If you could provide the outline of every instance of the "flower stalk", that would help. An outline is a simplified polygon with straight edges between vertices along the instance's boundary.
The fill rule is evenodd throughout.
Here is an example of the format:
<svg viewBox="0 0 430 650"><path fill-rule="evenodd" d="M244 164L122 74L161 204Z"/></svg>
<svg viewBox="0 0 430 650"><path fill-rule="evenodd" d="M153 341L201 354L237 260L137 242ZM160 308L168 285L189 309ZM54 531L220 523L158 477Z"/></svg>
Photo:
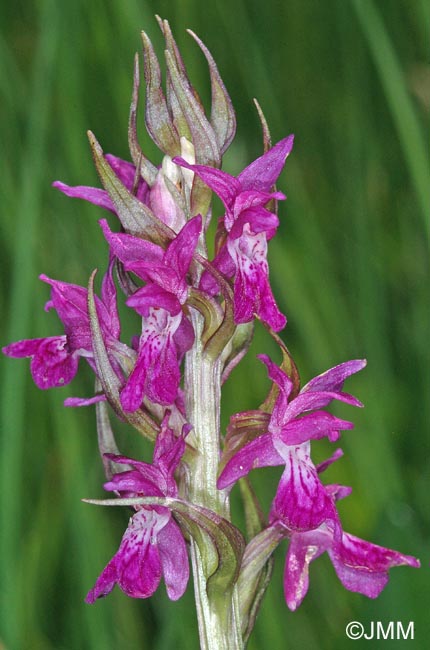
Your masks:
<svg viewBox="0 0 430 650"><path fill-rule="evenodd" d="M191 318L197 340L186 356L185 365L186 405L187 419L193 426L197 453L193 458L193 463L187 475L189 482L187 487L189 500L208 508L230 521L229 498L226 491L217 489L217 483L220 451L221 358L213 359L205 352L202 337L204 318L198 311L192 309ZM192 540L191 547L195 597L201 648L205 650L239 650L243 647L238 610L237 586L233 587L233 595L231 603L226 603L224 596L209 595L207 588L207 578L198 545Z"/></svg>

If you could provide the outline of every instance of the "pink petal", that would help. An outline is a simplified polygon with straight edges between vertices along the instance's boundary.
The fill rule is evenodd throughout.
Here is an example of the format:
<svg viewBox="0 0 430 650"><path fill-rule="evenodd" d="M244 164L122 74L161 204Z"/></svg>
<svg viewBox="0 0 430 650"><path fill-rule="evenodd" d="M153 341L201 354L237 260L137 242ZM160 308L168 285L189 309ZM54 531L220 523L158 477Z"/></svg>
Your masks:
<svg viewBox="0 0 430 650"><path fill-rule="evenodd" d="M125 496L136 496L140 495L149 496L156 496L160 497L165 496L165 481L157 468L150 464L141 462L139 463L132 459L114 454L105 454L104 457L115 463L131 465L136 469L119 472L113 475L110 481L106 482L103 487L108 491L118 492Z"/></svg>
<svg viewBox="0 0 430 650"><path fill-rule="evenodd" d="M290 402L284 414L284 421L289 421L301 414L310 411L323 408L336 399L356 407L358 400L347 394L338 392L308 391L306 392L300 392L298 396Z"/></svg>
<svg viewBox="0 0 430 650"><path fill-rule="evenodd" d="M85 186L69 186L59 181L55 181L52 185L67 196L85 200L95 205L108 210L116 214L116 209L109 196L108 192L102 189ZM108 153L106 159L119 179L130 192L133 188L134 184L136 170L134 165ZM149 189L144 180L140 178L138 184L136 196L141 202L146 203L148 197Z"/></svg>
<svg viewBox="0 0 430 650"><path fill-rule="evenodd" d="M90 398L85 398L71 397L64 400L64 407L80 407L89 406L98 403L102 401L106 401L107 399L105 395L96 395Z"/></svg>
<svg viewBox="0 0 430 650"><path fill-rule="evenodd" d="M169 245L165 253L163 262L169 267L173 268L179 279L184 279L189 269L202 228L202 215L198 215L187 222L175 238Z"/></svg>
<svg viewBox="0 0 430 650"><path fill-rule="evenodd" d="M122 263L141 261L150 264L160 264L162 260L164 253L163 249L159 246L153 243L135 236L123 233L117 233L110 230L108 223L105 219L101 219L99 223L103 231L103 233L110 246L112 252Z"/></svg>
<svg viewBox="0 0 430 650"><path fill-rule="evenodd" d="M44 309L54 308L63 324L68 344L71 352L83 349L92 354L92 345L91 334L87 303L88 295L87 289L80 286L52 279L43 274L39 276L41 280L51 285L51 298ZM101 300L95 295L95 303L102 331L106 338L112 337L114 333L111 332L112 324L111 315Z"/></svg>
<svg viewBox="0 0 430 650"><path fill-rule="evenodd" d="M312 439L320 439L327 436L331 442L338 439L340 430L352 429L354 425L351 422L340 419L331 414L324 411L317 411L294 420L283 426L279 435L285 444L290 445L294 445L303 443Z"/></svg>
<svg viewBox="0 0 430 650"><path fill-rule="evenodd" d="M111 591L116 582L129 597L144 598L151 596L158 587L162 574L160 558L156 543L158 530L166 523L160 520L159 516L155 511L141 510L132 517L123 538L118 551L106 567L96 582L95 586L87 595L86 602L93 603L97 598L105 596Z"/></svg>
<svg viewBox="0 0 430 650"><path fill-rule="evenodd" d="M388 570L394 566L407 565L418 568L420 564L416 558L365 541L347 533L343 533L340 543L334 543L329 554L336 572L344 587L351 591L361 593L371 598L376 598L388 582Z"/></svg>
<svg viewBox="0 0 430 650"><path fill-rule="evenodd" d="M241 186L237 179L229 174L221 170L201 165L191 165L182 158L178 157L173 159L173 162L187 169L191 170L199 176L203 181L209 187L219 196L228 210L232 209L234 201L237 195L241 190Z"/></svg>
<svg viewBox="0 0 430 650"><path fill-rule="evenodd" d="M322 529L318 529L303 533L299 533L292 535L287 553L284 574L284 591L286 603L290 610L295 611L299 606L303 600L308 590L309 584L309 564L331 546L332 536L329 531Z"/></svg>
<svg viewBox="0 0 430 650"><path fill-rule="evenodd" d="M271 432L278 433L281 429L285 421L285 414L288 404L289 397L293 388L293 384L288 376L278 365L273 362L268 355L260 354L256 357L265 364L268 370L268 377L279 387L280 391L275 403L271 417L269 428Z"/></svg>
<svg viewBox="0 0 430 650"><path fill-rule="evenodd" d="M168 523L158 534L157 543L160 556L164 580L166 585L167 593L171 600L177 600L184 594L189 578L189 565L187 551L185 542L181 532L177 524L171 518Z"/></svg>
<svg viewBox="0 0 430 650"><path fill-rule="evenodd" d="M324 472L327 468L337 460L342 457L344 453L342 449L339 448L335 450L335 451L329 458L322 462L317 465L316 468L317 472L320 473Z"/></svg>
<svg viewBox="0 0 430 650"><path fill-rule="evenodd" d="M238 179L243 189L251 189L265 191L269 191L275 183L284 166L286 160L292 149L295 136L291 135L279 142L265 153L254 161L239 174Z"/></svg>
<svg viewBox="0 0 430 650"><path fill-rule="evenodd" d="M240 214L249 209L254 208L261 207L267 204L271 199L285 199L285 195L280 192L273 192L250 189L242 190L235 200L234 207L234 211L235 221L239 216Z"/></svg>
<svg viewBox="0 0 430 650"><path fill-rule="evenodd" d="M40 389L46 389L54 387L60 387L69 384L76 375L78 367L78 357L70 353L65 336L61 336L43 339L31 361L30 367L33 380Z"/></svg>
<svg viewBox="0 0 430 650"><path fill-rule="evenodd" d="M73 198L77 198L85 200L95 205L116 213L116 210L107 192L99 188L95 188L86 186L69 186L59 181L56 181L51 185L67 196Z"/></svg>
<svg viewBox="0 0 430 650"><path fill-rule="evenodd" d="M137 311L137 313L145 318L149 318L150 313L154 313L154 310L161 310L175 317L181 312L181 305L174 294L165 290L159 286L153 283L148 283L147 285L139 289L127 299L126 304Z"/></svg>
<svg viewBox="0 0 430 650"><path fill-rule="evenodd" d="M126 270L131 270L146 281L151 282L156 286L174 298L176 304L180 306L185 303L188 295L188 287L183 278L179 278L174 268L167 266L156 266L141 262L135 263L127 263L125 266ZM162 306L157 304L153 306Z"/></svg>
<svg viewBox="0 0 430 650"><path fill-rule="evenodd" d="M21 340L21 341L14 342L2 348L3 354L12 358L25 358L34 356L37 352L41 344L46 341L56 341L60 339L65 342L66 338L64 335L60 337L54 337L30 339Z"/></svg>
<svg viewBox="0 0 430 650"><path fill-rule="evenodd" d="M55 309L64 326L64 329L68 339L68 344L71 350L75 350L84 349L88 351L92 350L90 326L87 307L87 290L80 286L51 279L43 274L39 276L41 280L51 285L51 300L46 304L45 309ZM106 317L101 320L102 329L107 330ZM105 312L105 310L100 310L100 301L96 297L96 304L98 308L98 313Z"/></svg>
<svg viewBox="0 0 430 650"><path fill-rule="evenodd" d="M150 309L148 318L144 319L138 357L134 369L129 377L120 397L123 408L127 411L135 411L140 405L145 394L152 402L167 405L174 403L178 392L180 376L176 346L173 340L173 335L178 327L181 320L181 314L172 317L165 309Z"/></svg>
<svg viewBox="0 0 430 650"><path fill-rule="evenodd" d="M119 587L128 595L135 598L147 598L155 592L159 585L162 573L160 558L156 541L156 528L154 520L158 515L154 512L142 511L135 514L126 532L116 557L117 579Z"/></svg>
<svg viewBox="0 0 430 650"><path fill-rule="evenodd" d="M221 273L226 277L230 278L234 276L236 270L236 266L230 254L226 245L223 245L214 260L212 261L212 265ZM202 276L199 288L207 293L212 297L220 292L220 288L216 279L207 271L205 271Z"/></svg>
<svg viewBox="0 0 430 650"><path fill-rule="evenodd" d="M176 436L171 428L169 428L168 423L171 414L167 412L164 418L161 426L161 430L157 437L154 448L153 459L153 463L162 473L165 477L173 478L173 474L176 469L185 450L185 441L183 436ZM184 436L190 430L188 424L184 431Z"/></svg>
<svg viewBox="0 0 430 650"><path fill-rule="evenodd" d="M223 489L230 486L238 480L249 473L253 469L262 467L284 465L285 461L275 448L272 435L265 434L253 440L247 444L241 449L229 460L218 479L217 485L218 489Z"/></svg>
<svg viewBox="0 0 430 650"><path fill-rule="evenodd" d="M242 235L245 225L249 224L249 231L255 234L262 232L266 233L266 239L268 239L274 235L279 224L279 220L276 215L261 207L254 207L241 212L232 226L230 232L230 238L236 239Z"/></svg>
<svg viewBox="0 0 430 650"><path fill-rule="evenodd" d="M103 278L101 290L102 301L110 321L110 333L114 339L119 339L120 333L120 323L117 305L117 297L116 290L113 278L113 269L115 261L113 257L109 263L108 269Z"/></svg>
<svg viewBox="0 0 430 650"><path fill-rule="evenodd" d="M359 359L345 362L334 367L319 375L306 384L302 390L304 391L319 391L338 392L342 389L344 382L348 377L364 368L367 362L363 359Z"/></svg>
<svg viewBox="0 0 430 650"><path fill-rule="evenodd" d="M117 581L117 571L114 557L108 564L100 575L96 582L94 587L89 591L85 599L85 603L92 604L99 598L104 597L111 592Z"/></svg>
<svg viewBox="0 0 430 650"><path fill-rule="evenodd" d="M268 266L266 258L267 252L267 242L263 232L252 236L246 227L241 237L235 240L228 240L227 244L229 252L236 265L237 269L234 290L235 322L240 323L251 322L256 314L276 331L280 330L285 326L286 318L279 310L274 299L269 283L268 274Z"/></svg>
<svg viewBox="0 0 430 650"><path fill-rule="evenodd" d="M194 342L195 338L194 330L192 325L188 318L183 314L180 324L178 328L175 332L173 337L178 354L179 358L182 358L183 354L191 348Z"/></svg>
<svg viewBox="0 0 430 650"><path fill-rule="evenodd" d="M335 519L335 511L332 501L320 481L315 467L309 456L309 444L304 444L293 448L285 446L282 452L282 446L275 441L275 445L279 453L284 457L285 469L280 481L275 498L273 502L270 517L271 522L278 519L291 531L305 531L317 528L320 524L329 519Z"/></svg>
<svg viewBox="0 0 430 650"><path fill-rule="evenodd" d="M330 484L325 486L325 488L330 497L336 502L337 501L345 498L349 496L352 492L352 488L348 486L344 486L339 484ZM319 471L318 467L317 469L318 473Z"/></svg>

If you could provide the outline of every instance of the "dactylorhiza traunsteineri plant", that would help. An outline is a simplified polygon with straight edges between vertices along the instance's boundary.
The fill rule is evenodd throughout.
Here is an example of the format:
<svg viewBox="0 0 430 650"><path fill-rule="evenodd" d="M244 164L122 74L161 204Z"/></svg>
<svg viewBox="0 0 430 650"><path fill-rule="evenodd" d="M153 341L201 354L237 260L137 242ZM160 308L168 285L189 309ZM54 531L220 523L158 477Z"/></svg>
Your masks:
<svg viewBox="0 0 430 650"><path fill-rule="evenodd" d="M166 92L162 88L159 64L148 36L143 32L144 69L146 88L145 120L147 131L164 155L156 166L146 158L137 139L139 66L136 58L128 134L132 163L104 153L92 132L89 137L96 167L104 189L53 183L63 193L101 206L114 215L110 226L104 218L99 223L109 249L107 268L102 280L99 298L94 291L94 271L86 288L41 276L52 288L46 309L55 309L65 329L59 336L19 341L2 350L11 357L30 357L33 380L42 389L63 386L73 380L83 357L95 374L95 396L66 399L66 406L96 405L98 444L107 480L104 487L116 497L94 503L125 506L133 512L116 555L109 561L85 599L90 603L108 594L116 584L131 598L151 597L163 577L170 600L181 598L187 586L191 559L201 648L231 650L245 646L271 573L272 553L283 538L289 538L284 577L285 601L292 611L298 607L308 591L310 562L326 551L343 586L374 599L386 585L390 567L405 564L418 568L418 559L369 543L343 531L335 501L349 495L350 487L323 484L321 473L343 454L338 448L327 461L315 465L311 458L311 440L325 438L337 442L341 431L353 428L352 423L330 414L326 409L334 399L359 408L360 401L343 390L344 381L365 366L365 360L348 361L332 368L301 386L294 360L277 333L286 326L286 318L278 308L269 283L267 248L278 227L277 202L286 197L274 187L294 144L292 134L271 147L269 129L257 103L263 130L263 153L235 177L221 170L221 158L235 135L235 113L212 56L196 35L190 32L208 61L213 103L209 119L191 83L167 21L158 20L166 42ZM279 346L281 363L259 354L273 386L259 409L233 414L225 438L220 433L220 401L222 384L247 351L258 318ZM152 464L123 456L117 448L109 417L110 411L154 444ZM249 471L268 466L280 466L284 469L266 521L248 479ZM114 274L127 306L141 316L141 330L128 344L122 341ZM230 520L229 491L239 481L247 522L246 537ZM212 191L220 198L226 211L218 221L213 259L209 259L206 237L211 214Z"/></svg>

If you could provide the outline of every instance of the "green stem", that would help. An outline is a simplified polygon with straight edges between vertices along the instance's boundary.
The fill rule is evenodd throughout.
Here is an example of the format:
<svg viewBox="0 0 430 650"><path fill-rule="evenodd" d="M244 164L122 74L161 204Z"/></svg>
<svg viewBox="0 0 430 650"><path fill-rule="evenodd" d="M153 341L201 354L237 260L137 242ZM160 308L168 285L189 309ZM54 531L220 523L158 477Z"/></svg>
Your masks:
<svg viewBox="0 0 430 650"><path fill-rule="evenodd" d="M210 358L204 352L201 337L204 322L202 315L192 309L191 319L193 323L196 338L193 348L186 354L185 381L187 420L193 425L197 451L189 476L188 494L190 501L203 506L230 520L228 496L225 491L218 490L216 486L220 449L221 362ZM201 650L239 650L243 648L238 611L237 592L234 588L227 624L218 603L214 602L207 593L206 584L209 576L205 576L201 556L197 545L191 541L191 552L195 595Z"/></svg>

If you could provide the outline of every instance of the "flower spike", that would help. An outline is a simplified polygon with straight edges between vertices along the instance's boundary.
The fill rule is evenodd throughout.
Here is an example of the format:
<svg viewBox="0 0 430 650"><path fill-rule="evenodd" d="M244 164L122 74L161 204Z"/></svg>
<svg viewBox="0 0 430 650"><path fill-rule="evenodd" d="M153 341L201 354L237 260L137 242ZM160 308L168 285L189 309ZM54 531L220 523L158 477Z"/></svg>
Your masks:
<svg viewBox="0 0 430 650"><path fill-rule="evenodd" d="M361 401L343 389L347 379L365 367L365 359L354 359L337 365L302 385L297 365L279 333L288 322L275 298L269 280L268 245L279 227L278 203L287 197L275 187L294 144L293 134L272 145L270 130L259 103L254 99L263 133L263 153L234 176L222 169L222 159L236 132L236 115L212 54L196 34L188 30L208 63L212 105L207 111L191 81L168 21L157 17L165 46L165 73L147 32L142 33L145 90L144 115L147 132L162 153L150 162L138 140L139 60L135 57L128 125L129 161L104 152L92 132L87 132L101 187L71 186L56 180L54 187L69 197L80 198L108 211L110 220L100 219L108 263L98 296L94 290L95 270L86 288L40 275L51 288L45 310L55 310L64 328L57 335L14 342L2 349L8 357L28 357L34 382L43 389L68 385L76 375L81 357L94 374L94 394L84 397L66 397L65 407L95 406L98 449L111 498L83 500L96 505L128 507L132 511L118 548L86 595L87 604L109 595L116 585L131 598L150 598L164 579L168 598L177 601L185 592L189 579L190 555L201 645L206 650L244 650L272 572L275 549L284 538L288 543L284 576L285 601L291 611L299 607L309 589L309 564L326 551L344 588L375 599L388 582L388 570L397 565L420 566L417 558L367 542L343 530L336 502L350 495L351 488L335 482L326 485L323 473L344 455L338 444L342 431L352 430L353 423L328 411L334 401L361 408ZM250 348L256 319L261 322L283 355L279 366L261 349L258 355L272 385L260 407L231 415L225 438L220 427L222 386L235 383L235 368ZM279 466L279 484L265 513L251 484L253 470ZM144 436L153 446L152 463L139 457L140 437L133 445L137 458L130 458L117 444L115 416L124 426ZM239 482L247 539L231 520L230 491ZM334 451L318 464L313 461L313 445L324 439L336 445ZM223 207L214 229L209 228L215 193ZM130 315L126 329L120 326L126 309ZM118 305L116 282L122 291L122 304Z"/></svg>

